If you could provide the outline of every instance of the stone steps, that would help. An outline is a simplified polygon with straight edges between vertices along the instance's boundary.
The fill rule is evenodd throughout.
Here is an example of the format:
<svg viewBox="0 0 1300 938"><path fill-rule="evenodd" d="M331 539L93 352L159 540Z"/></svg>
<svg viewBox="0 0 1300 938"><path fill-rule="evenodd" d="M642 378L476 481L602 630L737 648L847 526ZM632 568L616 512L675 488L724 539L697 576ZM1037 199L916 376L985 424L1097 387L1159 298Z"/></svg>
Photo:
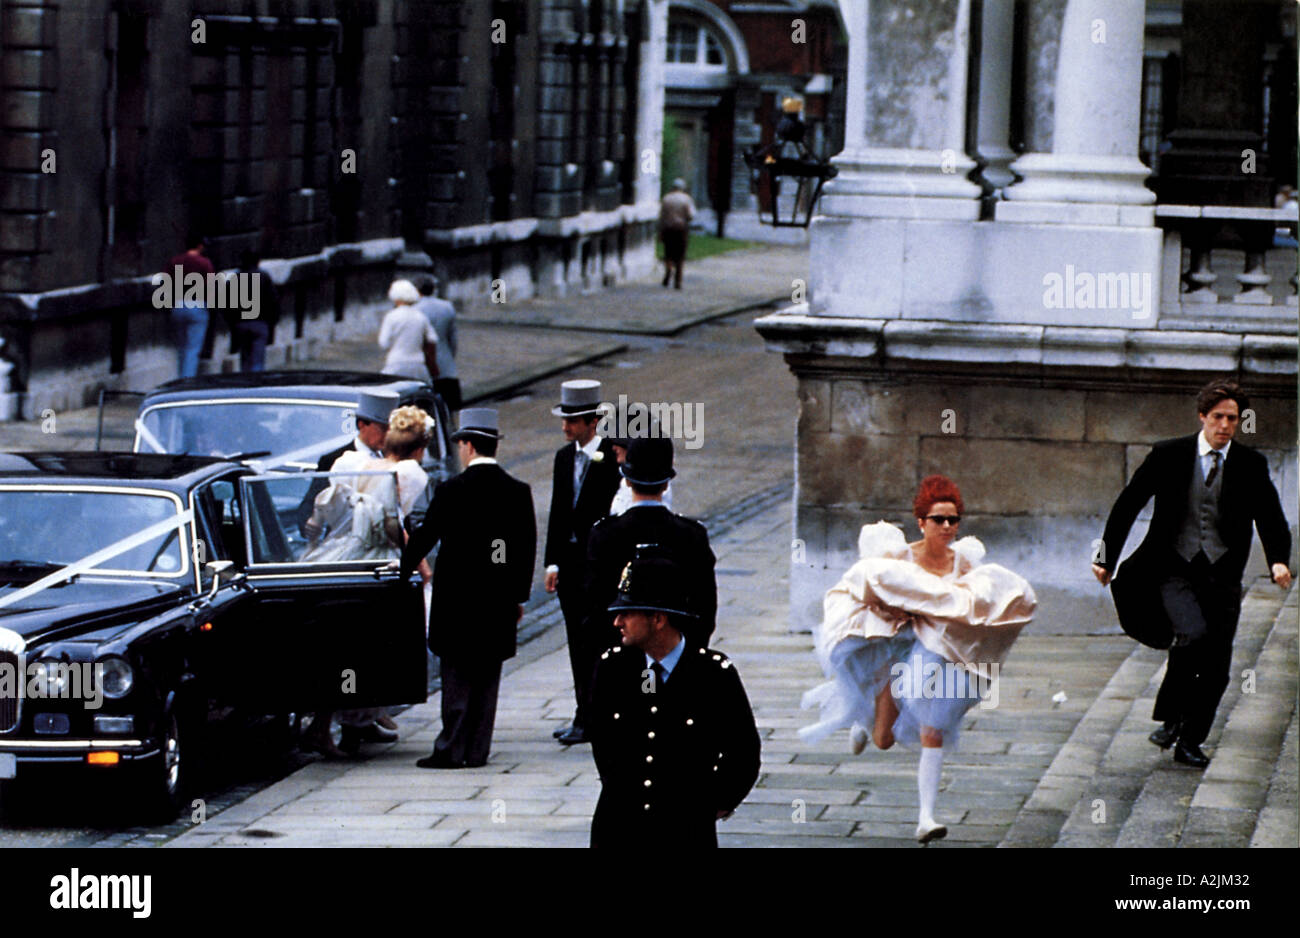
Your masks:
<svg viewBox="0 0 1300 938"><path fill-rule="evenodd" d="M1046 847L1172 846L1180 841L1202 774L1172 762L1170 754L1152 745L1146 737L1156 725L1150 718L1153 701L1164 674L1165 653L1136 644L1054 759L999 846ZM1211 743L1241 696L1240 672L1260 659L1265 640L1277 630L1283 598L1269 581L1259 580L1244 599L1233 659L1234 684L1229 687L1210 737ZM1275 652L1264 660L1279 693L1285 692ZM1220 772L1242 772L1240 754L1230 747ZM1263 754L1271 759L1276 757L1289 708L1284 707L1278 745ZM1224 820L1197 812L1196 825ZM1249 757L1262 762L1257 742L1249 742ZM1244 745L1229 737L1229 747ZM1249 767L1258 774L1259 764Z"/></svg>
<svg viewBox="0 0 1300 938"><path fill-rule="evenodd" d="M1166 757L1159 759L1148 777L1114 845L1121 847L1178 846L1248 846L1277 761L1296 690L1295 670L1286 663L1287 616L1294 621L1294 606L1272 584L1261 580L1246 594L1234 648L1230 680L1210 734L1212 763L1203 773L1187 768ZM1254 671L1253 693L1243 693L1246 669Z"/></svg>

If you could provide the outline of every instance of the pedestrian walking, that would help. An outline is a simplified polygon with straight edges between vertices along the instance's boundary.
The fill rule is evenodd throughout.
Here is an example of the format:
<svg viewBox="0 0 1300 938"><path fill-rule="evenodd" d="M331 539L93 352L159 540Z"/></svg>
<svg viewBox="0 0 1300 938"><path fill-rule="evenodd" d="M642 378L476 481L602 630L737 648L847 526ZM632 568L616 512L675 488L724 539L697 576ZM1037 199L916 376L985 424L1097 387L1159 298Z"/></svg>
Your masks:
<svg viewBox="0 0 1300 938"><path fill-rule="evenodd" d="M603 519L593 526L587 548L588 576L586 590L589 607L587 632L607 638L612 635L612 620L608 609L616 597L620 573L639 551L653 553L676 562L684 574L690 603L692 638L705 645L716 627L717 591L715 572L716 559L710 547L707 531L699 522L674 513L662 502L662 496L674 474L672 439L649 437L630 440L627 459L618 467L632 494L633 504L626 512Z"/></svg>
<svg viewBox="0 0 1300 938"><path fill-rule="evenodd" d="M516 653L516 629L530 592L536 552L536 523L530 487L501 468L495 457L500 439L497 412L486 407L461 410L458 431L453 435L464 471L439 485L422 523L412 535L402 554L401 579L403 583L433 547L441 543L433 571L433 612L429 625L429 648L441 658L442 700L442 727L430 755L415 763L427 769L477 767L486 763L490 750L502 663Z"/></svg>
<svg viewBox="0 0 1300 938"><path fill-rule="evenodd" d="M196 376L199 370L199 359L210 324L210 315L204 300L196 298L182 299L186 292L184 283L173 283L173 294L177 299L169 317L173 341L177 351L178 376L184 378ZM173 279L179 273L182 280L192 274L202 275L205 285L210 275L215 275L215 268L206 254L208 241L201 234L193 233L186 239L186 251L171 258L164 273Z"/></svg>
<svg viewBox="0 0 1300 938"><path fill-rule="evenodd" d="M818 659L830 680L804 695L803 707L821 706L821 721L800 731L801 739L818 741L837 729L850 728L850 751L862 753L869 735L879 749L890 749L895 742L921 747L917 775L919 807L916 837L923 844L945 836L948 830L934 815L945 749L956 749L960 721L981 697L991 697L999 669L1018 633L1030 620L1037 604L1033 588L1022 578L998 564L981 564L986 549L974 536L955 540L964 507L958 487L949 478L936 474L923 480L912 506L922 540L909 544L898 528L884 521L864 526L859 536L859 559L825 596L823 620L814 639Z"/></svg>
<svg viewBox="0 0 1300 938"><path fill-rule="evenodd" d="M378 336L378 344L388 351L383 368L385 374L409 377L429 383L438 375L437 356L438 336L431 323L415 305L421 299L418 290L408 280L396 280L390 287L387 298L395 305L383 318Z"/></svg>
<svg viewBox="0 0 1300 938"><path fill-rule="evenodd" d="M689 226L695 215L697 209L687 190L685 179L678 178L673 182L671 191L662 198L659 217L659 235L663 245L665 272L662 284L667 288L671 279L676 289L681 289L683 269L689 234Z"/></svg>
<svg viewBox="0 0 1300 938"><path fill-rule="evenodd" d="M419 284L420 299L416 306L426 317L432 325L437 335L437 374L434 378L433 385L435 391L443 400L451 412L458 411L462 405L461 388L456 365L457 345L456 314L454 306L449 302L434 295L438 281L431 277L424 277Z"/></svg>
<svg viewBox="0 0 1300 938"><path fill-rule="evenodd" d="M659 850L717 847L716 822L730 816L750 791L759 774L761 744L748 698L734 664L724 655L690 639L690 597L683 591L684 571L669 560L650 558L630 562L622 576L617 595L610 608L621 636L619 644L600 654L593 683L590 734L602 788L592 821L591 846Z"/></svg>
<svg viewBox="0 0 1300 938"><path fill-rule="evenodd" d="M1157 442L1114 503L1104 530L1101 556L1091 566L1102 586L1109 584L1132 524L1141 509L1154 496L1155 505L1148 533L1135 553L1120 566L1111 590L1120 622L1126 633L1153 647L1169 649L1167 671L1156 698L1152 718L1162 723L1148 738L1163 749L1174 746L1173 760L1201 769L1211 761L1201 749L1230 676L1231 652L1241 605L1242 579L1252 540L1252 525L1258 530L1273 581L1285 590L1291 585L1289 528L1264 455L1233 439L1250 401L1237 383L1228 379L1215 379L1201 388L1196 403L1201 430L1194 435Z"/></svg>
<svg viewBox="0 0 1300 938"><path fill-rule="evenodd" d="M241 372L260 372L265 370L266 349L280 314L278 293L269 276L260 270L260 257L255 251L245 251L241 254L239 273L258 280L255 294L258 298L258 306L252 319L243 318L241 309L231 308L226 310L227 322L232 338L232 351L239 353Z"/></svg>
<svg viewBox="0 0 1300 938"><path fill-rule="evenodd" d="M561 418L566 444L558 450L554 459L552 493L544 554L546 592L557 592L565 622L577 706L572 723L552 733L564 746L587 742L585 731L592 672L602 646L584 627L586 614L587 544L592 525L607 514L620 479L611 444L596 432L601 410L600 381L577 379L562 383L560 402L551 412Z"/></svg>

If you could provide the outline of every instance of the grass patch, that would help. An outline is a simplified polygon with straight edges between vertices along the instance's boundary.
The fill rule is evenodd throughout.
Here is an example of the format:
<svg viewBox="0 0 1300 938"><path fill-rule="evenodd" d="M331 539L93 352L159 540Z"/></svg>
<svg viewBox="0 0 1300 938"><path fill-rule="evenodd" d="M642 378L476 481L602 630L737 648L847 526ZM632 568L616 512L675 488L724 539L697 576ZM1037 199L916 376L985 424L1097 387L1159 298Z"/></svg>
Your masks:
<svg viewBox="0 0 1300 938"><path fill-rule="evenodd" d="M751 241L727 238L720 238L707 234L692 231L687 245L686 260L691 261L705 258L730 251L758 247L760 243ZM661 241L656 240L656 259L663 261L663 246Z"/></svg>

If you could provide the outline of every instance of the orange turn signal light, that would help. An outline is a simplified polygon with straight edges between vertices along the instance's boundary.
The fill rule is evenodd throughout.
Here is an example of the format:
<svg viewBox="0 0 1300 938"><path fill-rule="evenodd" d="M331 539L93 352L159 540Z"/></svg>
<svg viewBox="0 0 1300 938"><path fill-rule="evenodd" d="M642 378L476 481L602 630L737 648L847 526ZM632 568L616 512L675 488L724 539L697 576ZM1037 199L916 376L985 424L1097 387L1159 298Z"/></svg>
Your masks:
<svg viewBox="0 0 1300 938"><path fill-rule="evenodd" d="M117 765L120 761L120 753L113 751L105 751L103 752L94 752L87 754L87 763L93 765Z"/></svg>
<svg viewBox="0 0 1300 938"><path fill-rule="evenodd" d="M212 622L204 622L200 627L200 631L207 632L212 630L213 626Z"/></svg>

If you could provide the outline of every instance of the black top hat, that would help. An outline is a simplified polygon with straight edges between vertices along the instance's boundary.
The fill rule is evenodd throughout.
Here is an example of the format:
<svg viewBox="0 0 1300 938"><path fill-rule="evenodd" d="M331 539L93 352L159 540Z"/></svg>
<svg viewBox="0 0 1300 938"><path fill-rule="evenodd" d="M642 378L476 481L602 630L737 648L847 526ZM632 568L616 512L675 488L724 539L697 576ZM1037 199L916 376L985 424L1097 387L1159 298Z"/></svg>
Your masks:
<svg viewBox="0 0 1300 938"><path fill-rule="evenodd" d="M626 459L620 467L620 472L629 482L644 486L654 486L666 483L674 477L676 473L672 467L673 459L673 445L671 439L666 437L648 437L629 440Z"/></svg>
<svg viewBox="0 0 1300 938"><path fill-rule="evenodd" d="M459 413L459 429L450 436L453 441L474 437L482 437L499 440L503 438L498 428L498 412L490 408L464 408Z"/></svg>
<svg viewBox="0 0 1300 938"><path fill-rule="evenodd" d="M690 610L691 602L685 584L685 572L678 564L660 557L638 557L624 567L620 581L617 597L607 611L615 613L622 611L656 611L694 619L698 616Z"/></svg>

